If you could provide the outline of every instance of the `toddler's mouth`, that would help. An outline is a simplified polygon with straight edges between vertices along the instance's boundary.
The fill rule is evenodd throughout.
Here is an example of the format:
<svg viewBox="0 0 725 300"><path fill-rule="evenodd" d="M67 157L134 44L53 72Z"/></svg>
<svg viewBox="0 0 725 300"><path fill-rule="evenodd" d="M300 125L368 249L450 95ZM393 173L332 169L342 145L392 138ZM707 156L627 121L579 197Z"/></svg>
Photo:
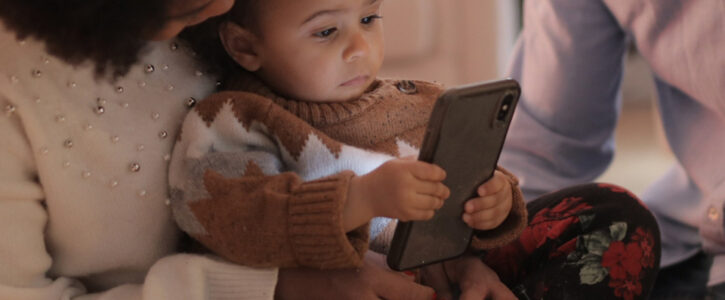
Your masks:
<svg viewBox="0 0 725 300"><path fill-rule="evenodd" d="M367 82L369 77L368 75L359 75L339 85L345 87L356 86L361 85Z"/></svg>

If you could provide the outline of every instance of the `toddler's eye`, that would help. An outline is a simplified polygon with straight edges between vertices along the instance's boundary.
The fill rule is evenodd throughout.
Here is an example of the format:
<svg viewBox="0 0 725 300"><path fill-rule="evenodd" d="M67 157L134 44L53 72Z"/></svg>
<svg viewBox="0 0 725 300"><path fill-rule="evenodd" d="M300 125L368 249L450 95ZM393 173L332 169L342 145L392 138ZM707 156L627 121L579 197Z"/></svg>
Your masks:
<svg viewBox="0 0 725 300"><path fill-rule="evenodd" d="M314 34L316 37L325 38L326 38L332 35L336 32L337 32L337 28L333 27L334 28L329 28L321 31Z"/></svg>
<svg viewBox="0 0 725 300"><path fill-rule="evenodd" d="M373 15L367 16L361 19L361 23L364 24L370 24L374 22L376 18L377 19L382 19L382 16L375 14Z"/></svg>

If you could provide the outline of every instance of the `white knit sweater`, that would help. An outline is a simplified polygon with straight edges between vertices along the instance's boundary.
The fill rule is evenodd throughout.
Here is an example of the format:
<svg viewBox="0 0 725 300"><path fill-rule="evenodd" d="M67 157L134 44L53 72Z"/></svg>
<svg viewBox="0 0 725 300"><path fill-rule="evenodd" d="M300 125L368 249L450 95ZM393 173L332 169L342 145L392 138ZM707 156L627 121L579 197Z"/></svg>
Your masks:
<svg viewBox="0 0 725 300"><path fill-rule="evenodd" d="M188 110L188 98L202 99L212 90L213 80L196 69L187 49L171 42L153 44L140 63L124 78L112 84L102 80L95 80L90 65L72 67L45 53L41 44L31 40L18 41L0 26L0 299L68 299L73 297L100 299L271 299L276 282L277 269L253 269L228 264L209 257L186 254L174 254L179 233L172 220L167 202L167 166L172 145L181 121Z"/></svg>

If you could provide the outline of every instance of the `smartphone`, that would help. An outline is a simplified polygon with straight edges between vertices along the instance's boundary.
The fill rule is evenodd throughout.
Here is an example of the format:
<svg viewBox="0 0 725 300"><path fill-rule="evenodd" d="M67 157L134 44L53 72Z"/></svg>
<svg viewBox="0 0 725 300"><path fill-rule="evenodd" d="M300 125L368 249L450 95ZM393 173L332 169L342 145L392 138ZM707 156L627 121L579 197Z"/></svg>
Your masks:
<svg viewBox="0 0 725 300"><path fill-rule="evenodd" d="M512 79L505 79L496 81L478 83L449 89L440 95L434 106L419 155L419 160L435 164L443 168L448 175L443 182L450 190L450 196L430 220L424 221L398 222L386 261L392 269L400 271L411 269L457 257L463 254L469 246L474 231L461 220L465 202L477 195L477 188L493 175L520 93L519 83Z"/></svg>

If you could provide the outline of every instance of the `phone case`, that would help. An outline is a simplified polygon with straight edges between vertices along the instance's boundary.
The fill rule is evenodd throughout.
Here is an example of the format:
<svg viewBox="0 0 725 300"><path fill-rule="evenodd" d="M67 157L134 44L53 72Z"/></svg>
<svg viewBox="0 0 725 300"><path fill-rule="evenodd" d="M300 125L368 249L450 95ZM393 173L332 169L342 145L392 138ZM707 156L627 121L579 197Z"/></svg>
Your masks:
<svg viewBox="0 0 725 300"><path fill-rule="evenodd" d="M443 182L451 191L450 196L436 213L432 219L425 221L399 222L396 228L387 260L389 266L396 270L406 270L456 257L464 253L470 244L473 231L461 218L465 201L475 196L478 186L487 180L493 175L520 92L520 88L515 80L507 79L468 85L450 89L441 94L434 106L419 155L419 160L433 163L442 167L448 175Z"/></svg>

